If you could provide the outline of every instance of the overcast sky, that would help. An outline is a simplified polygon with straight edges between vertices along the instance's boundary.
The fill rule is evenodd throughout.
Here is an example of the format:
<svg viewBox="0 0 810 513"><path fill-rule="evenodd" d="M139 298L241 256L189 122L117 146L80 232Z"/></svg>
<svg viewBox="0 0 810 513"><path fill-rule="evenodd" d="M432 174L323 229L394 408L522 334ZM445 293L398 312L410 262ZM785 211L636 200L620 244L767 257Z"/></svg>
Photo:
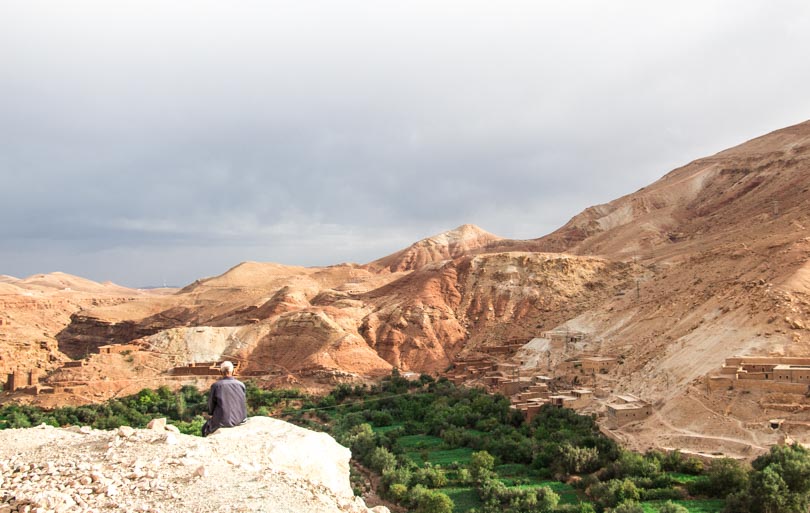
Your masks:
<svg viewBox="0 0 810 513"><path fill-rule="evenodd" d="M810 117L810 2L798 1L426 1L214 1L0 0L0 273L21 277L55 270L130 286L182 285L250 259L308 266L371 261L429 236L469 222L508 238L535 238L551 232L581 210L637 190L680 165Z"/></svg>

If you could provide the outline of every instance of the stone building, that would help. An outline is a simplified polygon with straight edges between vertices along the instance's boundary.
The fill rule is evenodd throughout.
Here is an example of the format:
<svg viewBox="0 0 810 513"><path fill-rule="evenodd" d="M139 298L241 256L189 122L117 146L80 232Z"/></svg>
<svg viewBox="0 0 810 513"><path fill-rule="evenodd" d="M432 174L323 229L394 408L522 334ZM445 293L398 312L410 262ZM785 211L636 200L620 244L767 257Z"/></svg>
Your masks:
<svg viewBox="0 0 810 513"><path fill-rule="evenodd" d="M810 365L776 365L773 369L773 379L778 382L801 383L810 383Z"/></svg>
<svg viewBox="0 0 810 513"><path fill-rule="evenodd" d="M632 395L620 395L616 397L614 402L607 405L607 411L606 426L610 429L616 429L631 422L643 420L652 415L652 405Z"/></svg>
<svg viewBox="0 0 810 513"><path fill-rule="evenodd" d="M586 374L606 374L615 368L618 364L618 359L614 357L604 356L594 356L590 357L584 357L580 359L581 367L581 371Z"/></svg>

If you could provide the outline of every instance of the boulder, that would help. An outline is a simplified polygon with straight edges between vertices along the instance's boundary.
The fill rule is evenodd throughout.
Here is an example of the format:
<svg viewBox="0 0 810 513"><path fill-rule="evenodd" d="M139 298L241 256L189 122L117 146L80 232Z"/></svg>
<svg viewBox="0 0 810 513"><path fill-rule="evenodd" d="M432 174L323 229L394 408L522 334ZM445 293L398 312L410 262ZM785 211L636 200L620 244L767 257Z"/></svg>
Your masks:
<svg viewBox="0 0 810 513"><path fill-rule="evenodd" d="M215 452L221 454L228 454L228 459L235 464L247 466L269 461L274 469L328 488L338 497L352 497L353 493L349 479L349 462L351 453L349 449L339 444L328 434L311 431L273 418L257 416L249 418L245 424L230 428L221 428L207 438L213 446L219 446Z"/></svg>
<svg viewBox="0 0 810 513"><path fill-rule="evenodd" d="M157 418L151 420L147 425L147 429L158 431L165 431L167 423L167 418Z"/></svg>

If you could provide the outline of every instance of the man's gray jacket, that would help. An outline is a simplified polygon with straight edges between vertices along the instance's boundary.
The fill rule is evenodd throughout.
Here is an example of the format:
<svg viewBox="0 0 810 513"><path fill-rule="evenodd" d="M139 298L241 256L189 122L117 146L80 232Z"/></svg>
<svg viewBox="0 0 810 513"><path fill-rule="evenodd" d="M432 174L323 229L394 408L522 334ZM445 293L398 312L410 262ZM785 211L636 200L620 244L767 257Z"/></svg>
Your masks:
<svg viewBox="0 0 810 513"><path fill-rule="evenodd" d="M238 380L232 377L224 377L213 384L210 390L208 402L208 413L212 416L208 423L212 432L221 427L230 427L238 425L244 422L247 418L246 405L246 389L244 384Z"/></svg>

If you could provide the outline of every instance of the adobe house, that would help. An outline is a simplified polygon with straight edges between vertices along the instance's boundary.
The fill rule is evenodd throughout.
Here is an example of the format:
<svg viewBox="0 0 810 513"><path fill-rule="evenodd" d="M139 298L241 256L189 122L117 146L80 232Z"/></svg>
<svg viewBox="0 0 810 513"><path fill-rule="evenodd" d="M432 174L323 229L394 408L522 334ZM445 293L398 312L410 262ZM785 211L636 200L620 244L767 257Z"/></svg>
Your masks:
<svg viewBox="0 0 810 513"><path fill-rule="evenodd" d="M139 346L131 344L113 344L111 345L103 345L98 347L99 354L118 354L123 353L129 351L137 351L141 348Z"/></svg>
<svg viewBox="0 0 810 513"><path fill-rule="evenodd" d="M533 384L531 378L520 378L516 379L512 379L501 383L501 388L500 392L507 396L511 396L523 391L528 390L531 385Z"/></svg>
<svg viewBox="0 0 810 513"><path fill-rule="evenodd" d="M775 387L780 387L810 384L810 358L798 357L773 357L735 356L726 359L724 364L720 371L719 376L712 376L707 382L710 388L716 388L726 386L741 386L745 383L747 388L754 388L771 390Z"/></svg>
<svg viewBox="0 0 810 513"><path fill-rule="evenodd" d="M192 375L197 376L218 376L220 373L220 366L222 362L193 362L183 366L175 367L169 372L173 375L186 376ZM234 375L236 375L240 367L240 362L236 361L234 364Z"/></svg>
<svg viewBox="0 0 810 513"><path fill-rule="evenodd" d="M38 372L34 370L28 371L18 371L20 370L7 374L7 380L5 385L5 389L10 392L13 392L23 388L37 385L39 380Z"/></svg>
<svg viewBox="0 0 810 513"><path fill-rule="evenodd" d="M578 399L575 396L566 394L550 395L549 398L549 403L554 406L560 407L564 407L574 409L574 405Z"/></svg>
<svg viewBox="0 0 810 513"><path fill-rule="evenodd" d="M542 407L547 403L543 400L533 400L531 401L524 402L513 404L512 407L520 411L524 416L527 422L531 422L531 421L539 412Z"/></svg>
<svg viewBox="0 0 810 513"><path fill-rule="evenodd" d="M581 358L581 372L588 374L606 374L615 368L618 364L618 359L614 357L602 356L594 356L592 357L585 357Z"/></svg>
<svg viewBox="0 0 810 513"><path fill-rule="evenodd" d="M810 365L776 365L773 370L773 379L778 382L801 383L810 383Z"/></svg>
<svg viewBox="0 0 810 513"><path fill-rule="evenodd" d="M594 393L588 389L576 389L573 390L562 392L558 394L549 396L549 401L551 405L573 409L579 409L588 406L591 402Z"/></svg>
<svg viewBox="0 0 810 513"><path fill-rule="evenodd" d="M616 429L628 423L645 419L652 415L652 405L649 403L631 395L621 395L616 397L616 402L607 405L607 415L606 426L610 429Z"/></svg>
<svg viewBox="0 0 810 513"><path fill-rule="evenodd" d="M545 401L541 402L539 401L535 401L530 403L526 406L526 412L525 410L526 418L527 422L531 422L534 417L538 414L540 410L546 403Z"/></svg>
<svg viewBox="0 0 810 513"><path fill-rule="evenodd" d="M557 329L541 333L542 338L557 342L574 343L582 341L585 337L584 333L578 331L565 329Z"/></svg>
<svg viewBox="0 0 810 513"><path fill-rule="evenodd" d="M578 408L584 407L590 404L592 400L594 395L592 390L582 388L584 389L575 389L570 392L570 395L574 396L576 399L575 407Z"/></svg>

